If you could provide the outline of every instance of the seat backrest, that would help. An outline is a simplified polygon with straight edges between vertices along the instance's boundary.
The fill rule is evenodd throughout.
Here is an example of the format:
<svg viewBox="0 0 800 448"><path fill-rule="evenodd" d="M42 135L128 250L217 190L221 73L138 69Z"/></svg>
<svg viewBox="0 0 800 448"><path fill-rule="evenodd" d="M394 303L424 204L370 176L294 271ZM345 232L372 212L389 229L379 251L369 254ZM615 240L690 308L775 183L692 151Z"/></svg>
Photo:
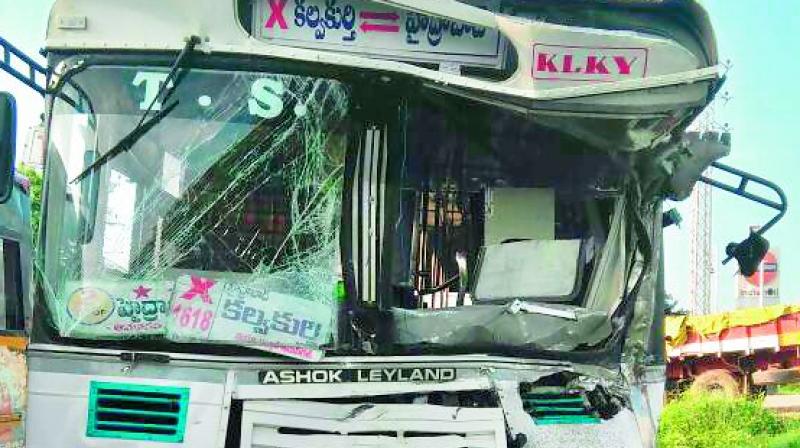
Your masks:
<svg viewBox="0 0 800 448"><path fill-rule="evenodd" d="M484 245L490 245L499 244L509 240L525 239L530 240L551 240L555 238L555 190L547 188L490 188L487 193L487 210L484 223Z"/></svg>
<svg viewBox="0 0 800 448"><path fill-rule="evenodd" d="M477 268L473 291L476 302L500 302L521 299L561 303L573 301L580 282L582 240L578 239L569 240L525 240L485 246L482 250Z"/></svg>

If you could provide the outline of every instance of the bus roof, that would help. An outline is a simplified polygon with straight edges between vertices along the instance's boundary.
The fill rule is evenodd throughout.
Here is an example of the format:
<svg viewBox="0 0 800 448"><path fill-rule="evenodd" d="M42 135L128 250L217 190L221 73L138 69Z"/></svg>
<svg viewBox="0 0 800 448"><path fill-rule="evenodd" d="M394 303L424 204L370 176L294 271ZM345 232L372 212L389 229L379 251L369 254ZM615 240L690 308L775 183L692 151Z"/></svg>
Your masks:
<svg viewBox="0 0 800 448"><path fill-rule="evenodd" d="M647 34L623 29L600 29L556 24L500 14L454 0L440 0L423 2L407 0L351 1L357 7L381 10L378 14L354 16L352 36L373 32L368 39L330 42L317 37L335 34L331 30L297 29L294 9L278 1L285 8L275 10L272 2L253 2L253 10L241 11L248 1L190 0L155 1L97 0L57 0L52 9L47 34L47 49L56 51L123 50L160 51L179 51L189 36L198 35L203 41L197 49L209 54L239 54L258 57L286 59L363 70L374 70L413 76L436 85L452 87L468 91L534 101L547 101L695 83L718 79L714 47L709 58L702 58L674 39L662 37L668 33ZM458 32L463 34L464 26L479 27L487 33L494 33L515 56L516 66L510 76L498 81L461 74L458 63L472 61L463 55L476 49L478 39L453 44L450 50L440 52L440 48L417 48L417 56L424 58L441 58L442 53L452 54L457 62L454 69L445 57L437 69L410 62L403 43L413 42L408 27L414 26L413 14L422 14L445 19L441 26L459 22ZM684 0L685 10L707 29L706 13L694 1ZM559 55L595 65L571 68ZM305 3L324 8L324 0L312 0ZM499 0L471 0L475 3L497 4ZM375 24L362 17L377 17ZM639 61L632 70L629 61ZM394 33L394 37L376 36ZM379 20L390 20L389 26Z"/></svg>

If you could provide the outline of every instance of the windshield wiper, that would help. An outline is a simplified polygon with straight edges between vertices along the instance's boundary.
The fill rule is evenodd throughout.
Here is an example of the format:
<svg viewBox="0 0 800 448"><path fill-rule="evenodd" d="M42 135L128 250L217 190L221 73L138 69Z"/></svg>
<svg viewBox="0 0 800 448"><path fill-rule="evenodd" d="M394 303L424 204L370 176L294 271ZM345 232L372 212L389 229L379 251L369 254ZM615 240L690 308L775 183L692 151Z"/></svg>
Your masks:
<svg viewBox="0 0 800 448"><path fill-rule="evenodd" d="M512 314L527 313L537 314L577 321L578 320L578 316L576 312L571 310L554 308L535 304L520 300L515 300L507 306L506 311Z"/></svg>
<svg viewBox="0 0 800 448"><path fill-rule="evenodd" d="M196 36L190 36L185 45L174 62L167 77L161 85L158 91L134 128L110 149L97 159L76 177L71 183L77 183L103 166L118 155L131 149L140 139L173 110L178 104L178 100L174 100L170 104L165 106L153 116L147 117L158 100L165 102L171 96L185 76L175 79L178 71L186 57L201 40Z"/></svg>

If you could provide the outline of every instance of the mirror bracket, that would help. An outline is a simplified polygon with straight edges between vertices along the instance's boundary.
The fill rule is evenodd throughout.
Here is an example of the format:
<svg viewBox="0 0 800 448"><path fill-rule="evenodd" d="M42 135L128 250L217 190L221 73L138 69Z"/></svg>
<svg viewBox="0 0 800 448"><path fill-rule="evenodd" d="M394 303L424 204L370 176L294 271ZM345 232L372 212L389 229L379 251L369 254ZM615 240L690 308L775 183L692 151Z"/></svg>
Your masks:
<svg viewBox="0 0 800 448"><path fill-rule="evenodd" d="M751 231L751 236L738 243L732 242L726 247L727 258L722 263L727 264L731 259L736 258L744 275L749 266L743 266L742 262L748 265L757 257L756 268L770 246L762 236L768 230L784 217L788 207L786 195L778 185L768 180L715 161L710 165L718 170L723 171L739 178L739 185L733 185L702 175L700 181L712 186L773 209L778 212L768 222L756 230ZM777 201L747 191L747 186L753 183L761 185L775 192L779 200Z"/></svg>

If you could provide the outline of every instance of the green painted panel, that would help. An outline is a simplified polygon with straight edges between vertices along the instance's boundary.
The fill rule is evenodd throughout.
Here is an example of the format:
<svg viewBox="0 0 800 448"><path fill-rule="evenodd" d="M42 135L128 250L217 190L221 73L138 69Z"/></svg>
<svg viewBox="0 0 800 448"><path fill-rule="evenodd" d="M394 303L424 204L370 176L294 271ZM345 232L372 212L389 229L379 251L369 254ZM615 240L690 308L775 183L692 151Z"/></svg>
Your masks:
<svg viewBox="0 0 800 448"><path fill-rule="evenodd" d="M178 443L183 441L185 434L190 388L135 384L91 381L90 386L86 437Z"/></svg>
<svg viewBox="0 0 800 448"><path fill-rule="evenodd" d="M524 409L533 419L536 425L571 424L597 424L601 421L592 409L587 408L588 402L582 394L553 392L555 393L520 394L524 405Z"/></svg>

